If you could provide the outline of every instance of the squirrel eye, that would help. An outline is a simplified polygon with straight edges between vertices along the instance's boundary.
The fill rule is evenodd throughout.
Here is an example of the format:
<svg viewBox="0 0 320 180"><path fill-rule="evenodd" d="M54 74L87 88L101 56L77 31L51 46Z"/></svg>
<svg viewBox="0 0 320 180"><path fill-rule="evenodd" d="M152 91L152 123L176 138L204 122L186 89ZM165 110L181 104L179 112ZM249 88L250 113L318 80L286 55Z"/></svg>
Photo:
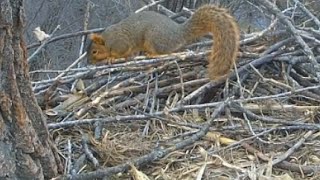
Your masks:
<svg viewBox="0 0 320 180"><path fill-rule="evenodd" d="M99 52L97 50L93 50L92 53L93 54L97 54Z"/></svg>

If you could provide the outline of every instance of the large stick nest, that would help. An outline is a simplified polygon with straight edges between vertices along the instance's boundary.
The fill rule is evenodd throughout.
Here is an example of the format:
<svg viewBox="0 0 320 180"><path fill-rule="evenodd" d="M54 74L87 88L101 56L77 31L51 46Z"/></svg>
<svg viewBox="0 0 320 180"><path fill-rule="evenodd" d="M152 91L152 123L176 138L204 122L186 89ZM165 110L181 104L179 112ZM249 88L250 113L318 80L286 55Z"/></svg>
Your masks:
<svg viewBox="0 0 320 180"><path fill-rule="evenodd" d="M320 166L319 148L320 94L319 86L320 70L320 21L314 12L295 0L292 6L283 11L268 1L258 0L261 10L273 17L268 28L252 33L243 33L236 68L226 81L210 82L206 76L206 59L213 41L208 40L195 43L182 52L153 58L139 56L130 61L119 60L116 64L98 66L74 67L75 63L64 71L40 70L31 73L57 73L57 78L33 82L34 90L43 109L48 118L48 126L53 139L65 163L64 173L76 178L94 178L111 177L123 179L138 175L142 172L152 179L193 179L197 178L210 179L217 178L221 179L302 178L310 177L317 179ZM44 43L55 41L54 37ZM297 14L305 18L294 18ZM131 169L131 174L124 173Z"/></svg>

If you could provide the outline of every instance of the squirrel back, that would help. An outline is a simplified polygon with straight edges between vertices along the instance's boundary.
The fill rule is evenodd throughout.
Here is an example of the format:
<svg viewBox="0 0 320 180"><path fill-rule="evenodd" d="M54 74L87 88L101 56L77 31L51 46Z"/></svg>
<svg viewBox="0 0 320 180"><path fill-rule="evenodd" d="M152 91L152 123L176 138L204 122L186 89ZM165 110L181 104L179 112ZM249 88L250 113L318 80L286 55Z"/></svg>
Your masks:
<svg viewBox="0 0 320 180"><path fill-rule="evenodd" d="M213 5L204 5L197 10L190 19L183 24L178 24L165 16L151 11L147 11L132 15L118 23L109 27L101 34L91 34L90 38L92 41L88 48L88 57L89 63L96 63L108 59L114 59L124 57L128 57L139 51L145 51L150 56L172 53L178 50L185 45L200 37L210 33L213 35L214 41L212 52L208 60L208 72L210 80L215 80L224 76L229 72L235 60L239 46L239 32L238 27L233 17L227 13L225 9L217 7Z"/></svg>

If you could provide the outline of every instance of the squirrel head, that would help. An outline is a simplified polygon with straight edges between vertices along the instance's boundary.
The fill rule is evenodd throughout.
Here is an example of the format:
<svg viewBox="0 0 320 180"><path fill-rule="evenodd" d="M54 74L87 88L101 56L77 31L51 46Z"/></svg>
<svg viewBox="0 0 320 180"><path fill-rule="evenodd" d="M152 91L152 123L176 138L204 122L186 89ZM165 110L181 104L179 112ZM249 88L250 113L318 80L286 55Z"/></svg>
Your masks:
<svg viewBox="0 0 320 180"><path fill-rule="evenodd" d="M89 36L89 37L91 41L90 45L88 46L87 53L88 59L88 63L93 64L95 64L106 59L111 57L111 55L110 51L106 46L105 41L101 35L94 33Z"/></svg>

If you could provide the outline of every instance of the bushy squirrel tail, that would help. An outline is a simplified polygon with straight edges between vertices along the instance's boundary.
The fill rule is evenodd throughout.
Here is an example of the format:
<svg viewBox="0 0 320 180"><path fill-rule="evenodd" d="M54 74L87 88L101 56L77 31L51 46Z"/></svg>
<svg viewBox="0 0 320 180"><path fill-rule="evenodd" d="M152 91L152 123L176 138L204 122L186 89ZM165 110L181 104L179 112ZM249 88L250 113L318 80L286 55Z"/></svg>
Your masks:
<svg viewBox="0 0 320 180"><path fill-rule="evenodd" d="M202 36L210 32L213 35L214 43L210 57L208 59L209 62L208 69L209 78L212 80L216 80L228 74L234 63L236 58L239 46L239 39L240 33L236 22L234 18L228 13L226 9L217 7L213 5L205 5L200 7L184 25L185 33L186 40L189 41Z"/></svg>

